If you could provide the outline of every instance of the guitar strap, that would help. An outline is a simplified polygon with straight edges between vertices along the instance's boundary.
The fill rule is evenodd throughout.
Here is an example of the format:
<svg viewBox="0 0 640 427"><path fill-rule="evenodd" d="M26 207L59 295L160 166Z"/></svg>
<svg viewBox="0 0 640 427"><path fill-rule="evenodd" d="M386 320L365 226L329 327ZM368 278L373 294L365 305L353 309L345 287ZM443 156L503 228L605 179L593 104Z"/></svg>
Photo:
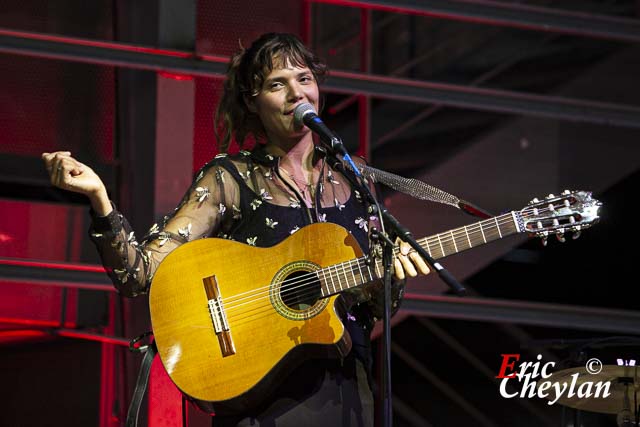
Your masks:
<svg viewBox="0 0 640 427"><path fill-rule="evenodd" d="M450 205L459 209L470 215L482 218L489 218L494 215L469 202L455 196L438 188L416 179L403 177L392 173L365 165L361 169L362 174L366 177L395 190L402 192L418 199L423 200Z"/></svg>
<svg viewBox="0 0 640 427"><path fill-rule="evenodd" d="M362 175L376 183L382 184L392 189L409 195L417 199L435 202L449 205L457 208L470 215L485 219L492 217L493 215L487 211L469 202L436 187L419 180L398 175L382 170L374 168L368 165L365 165L359 168Z"/></svg>
<svg viewBox="0 0 640 427"><path fill-rule="evenodd" d="M134 347L135 342L139 341L143 337L149 334L148 332L140 337L134 338L131 342L129 347L131 351L140 352L144 352L145 354L140 367L133 395L127 414L125 426L128 427L137 427L139 413L142 402L149 383L149 376L152 362L157 352L155 342L152 342L148 345L137 348Z"/></svg>

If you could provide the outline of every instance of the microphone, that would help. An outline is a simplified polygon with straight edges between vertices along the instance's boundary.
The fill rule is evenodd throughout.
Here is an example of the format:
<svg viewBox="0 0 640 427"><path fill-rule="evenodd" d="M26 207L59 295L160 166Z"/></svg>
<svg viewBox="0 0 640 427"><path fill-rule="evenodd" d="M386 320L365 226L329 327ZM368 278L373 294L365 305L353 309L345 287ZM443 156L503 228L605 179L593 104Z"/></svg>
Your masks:
<svg viewBox="0 0 640 427"><path fill-rule="evenodd" d="M307 103L302 103L293 110L294 122L298 125L305 125L316 134L318 134L322 142L335 153L344 156L349 156L341 141L324 123L317 114L311 104Z"/></svg>

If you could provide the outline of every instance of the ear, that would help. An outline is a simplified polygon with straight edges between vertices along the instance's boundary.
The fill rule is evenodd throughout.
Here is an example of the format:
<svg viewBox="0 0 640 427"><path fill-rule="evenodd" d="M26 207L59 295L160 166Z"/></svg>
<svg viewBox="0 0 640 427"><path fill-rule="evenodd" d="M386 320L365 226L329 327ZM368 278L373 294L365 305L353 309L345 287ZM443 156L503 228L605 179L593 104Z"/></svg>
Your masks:
<svg viewBox="0 0 640 427"><path fill-rule="evenodd" d="M243 99L246 106L248 110L252 113L257 113L257 109L255 105L255 97L253 97L249 95L243 95Z"/></svg>

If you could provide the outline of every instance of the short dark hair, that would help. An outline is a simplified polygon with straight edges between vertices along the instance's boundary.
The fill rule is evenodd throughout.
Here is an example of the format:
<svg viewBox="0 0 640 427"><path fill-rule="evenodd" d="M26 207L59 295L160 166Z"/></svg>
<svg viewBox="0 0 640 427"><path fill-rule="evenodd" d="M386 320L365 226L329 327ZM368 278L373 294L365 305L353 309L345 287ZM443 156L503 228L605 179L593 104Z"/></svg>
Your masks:
<svg viewBox="0 0 640 427"><path fill-rule="evenodd" d="M321 83L327 72L327 66L294 35L283 33L266 33L255 40L248 49L241 49L232 56L228 67L226 79L223 86L223 93L215 114L215 130L218 141L218 149L222 152L226 152L233 137L242 149L247 135L252 134L256 140L264 138L265 132L262 124L257 115L249 111L244 100L245 96L257 96L264 82L265 77L275 68L283 67L289 64L300 67L309 67L317 82Z"/></svg>

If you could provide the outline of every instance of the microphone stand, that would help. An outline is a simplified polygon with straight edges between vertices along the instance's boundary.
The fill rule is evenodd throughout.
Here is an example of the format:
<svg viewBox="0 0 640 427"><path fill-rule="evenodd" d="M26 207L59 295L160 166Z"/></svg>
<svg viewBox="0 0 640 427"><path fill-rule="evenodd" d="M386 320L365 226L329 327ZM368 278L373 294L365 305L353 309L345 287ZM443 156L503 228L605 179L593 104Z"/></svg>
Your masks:
<svg viewBox="0 0 640 427"><path fill-rule="evenodd" d="M360 190L365 197L369 206L368 213L379 217L382 231L372 230L371 239L383 246L384 290L383 335L381 373L382 379L382 385L379 396L378 423L385 427L392 427L391 376L390 352L391 346L391 288L393 256L395 244L387 235L385 229L385 223L403 240L411 245L420 255L458 295L464 295L465 289L453 276L429 255L427 251L422 248L412 236L408 229L403 226L385 208L380 206L377 200L373 195L357 167L346 152L340 141L337 145L333 140L330 144L324 143L322 148L331 167L340 172L350 183L354 189ZM342 156L350 167L346 168L338 155Z"/></svg>

